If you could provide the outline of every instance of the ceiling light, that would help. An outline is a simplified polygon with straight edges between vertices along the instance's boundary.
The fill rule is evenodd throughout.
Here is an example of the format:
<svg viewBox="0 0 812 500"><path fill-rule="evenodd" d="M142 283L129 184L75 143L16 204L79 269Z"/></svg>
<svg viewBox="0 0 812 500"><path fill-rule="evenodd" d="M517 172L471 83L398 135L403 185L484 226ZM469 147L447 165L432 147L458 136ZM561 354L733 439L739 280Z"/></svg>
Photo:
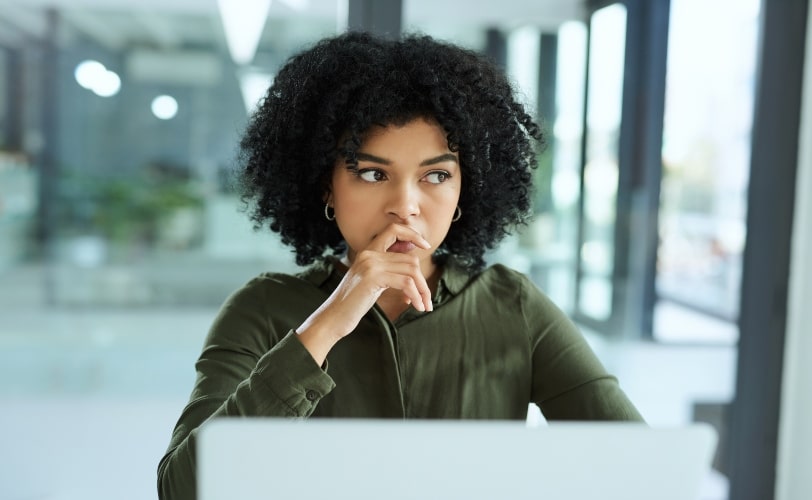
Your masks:
<svg viewBox="0 0 812 500"><path fill-rule="evenodd" d="M86 60L77 65L74 72L75 78L78 84L84 88L92 91L99 96L104 97L110 97L117 94L121 87L121 78L114 72L109 70L100 62L93 60Z"/></svg>
<svg viewBox="0 0 812 500"><path fill-rule="evenodd" d="M239 65L249 64L253 59L263 31L271 4L271 0L217 0L218 5L229 51L234 62Z"/></svg>
<svg viewBox="0 0 812 500"><path fill-rule="evenodd" d="M265 95L273 80L272 74L255 71L244 71L239 74L238 77L245 107L248 114L252 114L259 102Z"/></svg>
<svg viewBox="0 0 812 500"><path fill-rule="evenodd" d="M110 97L116 95L119 91L121 87L121 79L115 72L107 70L102 74L100 75L98 80L92 90L96 94L101 97Z"/></svg>
<svg viewBox="0 0 812 500"><path fill-rule="evenodd" d="M75 79L79 85L86 89L91 90L100 77L106 72L105 66L99 62L94 60L85 60L77 65L74 72Z"/></svg>
<svg viewBox="0 0 812 500"><path fill-rule="evenodd" d="M176 116L178 109L178 103L176 99L168 95L161 95L152 100L151 109L156 117L162 120L168 120L173 118Z"/></svg>

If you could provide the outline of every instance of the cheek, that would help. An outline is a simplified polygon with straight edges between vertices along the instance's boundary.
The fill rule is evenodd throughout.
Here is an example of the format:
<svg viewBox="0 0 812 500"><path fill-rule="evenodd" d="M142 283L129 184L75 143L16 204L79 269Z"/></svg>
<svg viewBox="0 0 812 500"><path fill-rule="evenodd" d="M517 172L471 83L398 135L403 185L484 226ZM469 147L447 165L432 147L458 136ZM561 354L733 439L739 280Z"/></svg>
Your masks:
<svg viewBox="0 0 812 500"><path fill-rule="evenodd" d="M438 230L446 234L452 223L452 218L454 217L459 200L459 190L453 189L449 190L433 198L431 207L428 214L432 225Z"/></svg>
<svg viewBox="0 0 812 500"><path fill-rule="evenodd" d="M335 201L336 211L336 223L344 239L349 245L354 246L365 243L368 237L369 228L375 226L373 219L373 210L369 203L363 198L355 198L343 197Z"/></svg>
<svg viewBox="0 0 812 500"><path fill-rule="evenodd" d="M448 189L442 191L437 199L437 205L443 207L444 210L449 210L453 213L458 205L460 197L461 188L458 184L456 185L448 186Z"/></svg>
<svg viewBox="0 0 812 500"><path fill-rule="evenodd" d="M354 192L345 192L340 196L336 196L334 203L338 212L342 214L345 221L351 224L357 225L360 221L368 219L371 213L373 213L376 202L374 198L369 196L360 195Z"/></svg>

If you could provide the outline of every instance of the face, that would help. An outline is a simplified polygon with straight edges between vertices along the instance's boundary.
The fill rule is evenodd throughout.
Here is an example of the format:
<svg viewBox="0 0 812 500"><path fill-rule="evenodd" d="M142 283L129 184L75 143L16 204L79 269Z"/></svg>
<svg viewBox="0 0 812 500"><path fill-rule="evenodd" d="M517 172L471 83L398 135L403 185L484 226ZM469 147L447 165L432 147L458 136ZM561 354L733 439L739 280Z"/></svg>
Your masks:
<svg viewBox="0 0 812 500"><path fill-rule="evenodd" d="M366 248L376 235L391 224L405 225L416 231L432 245L430 250L416 248L409 252L419 256L424 273L432 268L431 254L444 240L452 222L459 199L461 187L461 173L457 154L449 150L445 132L436 122L417 118L403 126L375 127L368 133L357 152L358 168L347 167L342 158L337 164L332 176L332 189L327 201L335 210L336 222L348 246L348 258L351 263L356 254Z"/></svg>

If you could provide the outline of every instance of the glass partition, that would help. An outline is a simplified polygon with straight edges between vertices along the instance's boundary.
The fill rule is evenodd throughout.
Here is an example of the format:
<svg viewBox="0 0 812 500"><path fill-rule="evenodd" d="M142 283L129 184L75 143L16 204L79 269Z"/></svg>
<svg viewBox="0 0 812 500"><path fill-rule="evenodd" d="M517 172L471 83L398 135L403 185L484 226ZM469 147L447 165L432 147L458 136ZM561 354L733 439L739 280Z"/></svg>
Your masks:
<svg viewBox="0 0 812 500"><path fill-rule="evenodd" d="M223 299L260 272L296 270L291 252L268 232L253 232L227 174L236 154L236 141L248 115L282 61L300 47L346 26L347 0L271 1L264 23L244 21L240 26L254 25L256 50L247 63L233 44L218 6L243 3L230 1L150 0L141 1L0 0L0 249L0 390L5 428L53 432L63 453L49 455L27 439L13 443L18 498L110 498L99 492L128 492L133 499L154 497L155 468L194 380L194 360ZM508 72L547 132L547 149L538 156L535 220L488 256L528 274L562 309L599 323L611 319L613 309L619 144L627 26L639 2L615 3L586 16L579 3L563 0L543 9L530 0L487 2L474 8L462 1L427 3L404 0L404 29L423 32L484 51L494 35ZM758 11L757 2L673 0L664 142L655 336L658 340L734 339L747 169ZM679 425L693 420L697 411L715 412L732 394L735 351L729 344L702 348L635 341L619 343L580 324L589 343L652 425ZM54 158L53 198L42 195L42 159ZM57 57L55 95L45 93L48 49ZM65 450L85 450L85 460L65 461ZM55 4L56 31L48 32L47 13ZM44 223L37 217L45 203L55 216ZM128 468L110 459L126 449ZM88 478L86 463L92 463L96 474Z"/></svg>
<svg viewBox="0 0 812 500"><path fill-rule="evenodd" d="M4 402L0 425L0 497L11 498L155 499L156 468L194 381L194 362L220 305L237 287L266 270L295 270L291 252L267 231L254 233L227 175L237 153L236 142L248 115L282 61L305 44L336 31L343 2L335 0L275 1L234 32L226 29L217 1L176 0L114 1L0 0L0 396ZM248 35L249 55L231 54L230 45L244 43ZM218 2L246 10L256 2L230 2Z"/></svg>
<svg viewBox="0 0 812 500"><path fill-rule="evenodd" d="M614 240L616 201L618 181L619 142L623 94L626 22L626 7L619 2L593 12L590 24L586 119L586 143L583 174L583 205L581 246L579 250L580 268L578 288L578 310L587 316L600 321L609 319L612 314L613 298Z"/></svg>
<svg viewBox="0 0 812 500"><path fill-rule="evenodd" d="M659 220L660 232L656 284L658 300L655 310L654 336L662 340L734 343L738 336L737 327L742 259L745 238L746 198L748 180L760 4L758 0L739 1L731 0L708 3L697 0L672 0L662 157L663 163ZM687 323L694 325L689 330L680 326Z"/></svg>
<svg viewBox="0 0 812 500"><path fill-rule="evenodd" d="M540 167L549 169L549 174L537 182L546 189L547 200L538 200L542 210L539 214L533 228L536 236L536 250L546 279L542 282L547 292L562 309L569 312L574 310L578 245L580 186L582 155L584 103L586 80L587 34L586 23L573 19L562 24L557 32L556 78L555 95L555 116L545 118L548 125L548 140L552 151L547 153L548 161Z"/></svg>

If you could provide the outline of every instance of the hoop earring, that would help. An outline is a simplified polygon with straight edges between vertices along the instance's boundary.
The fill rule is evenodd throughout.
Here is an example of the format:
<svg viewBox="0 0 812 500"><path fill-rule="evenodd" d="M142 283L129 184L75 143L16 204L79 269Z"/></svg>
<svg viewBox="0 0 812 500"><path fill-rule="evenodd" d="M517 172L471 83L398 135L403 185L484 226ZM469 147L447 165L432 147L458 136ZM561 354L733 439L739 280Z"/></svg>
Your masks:
<svg viewBox="0 0 812 500"><path fill-rule="evenodd" d="M332 217L329 212L330 206L326 202L324 209L324 214L325 218L329 221L334 221L336 217L335 216L335 212L334 208Z"/></svg>
<svg viewBox="0 0 812 500"><path fill-rule="evenodd" d="M459 206L456 207L454 218L453 216L452 221L452 222L456 222L456 221L460 220L461 216L462 216L462 212Z"/></svg>

